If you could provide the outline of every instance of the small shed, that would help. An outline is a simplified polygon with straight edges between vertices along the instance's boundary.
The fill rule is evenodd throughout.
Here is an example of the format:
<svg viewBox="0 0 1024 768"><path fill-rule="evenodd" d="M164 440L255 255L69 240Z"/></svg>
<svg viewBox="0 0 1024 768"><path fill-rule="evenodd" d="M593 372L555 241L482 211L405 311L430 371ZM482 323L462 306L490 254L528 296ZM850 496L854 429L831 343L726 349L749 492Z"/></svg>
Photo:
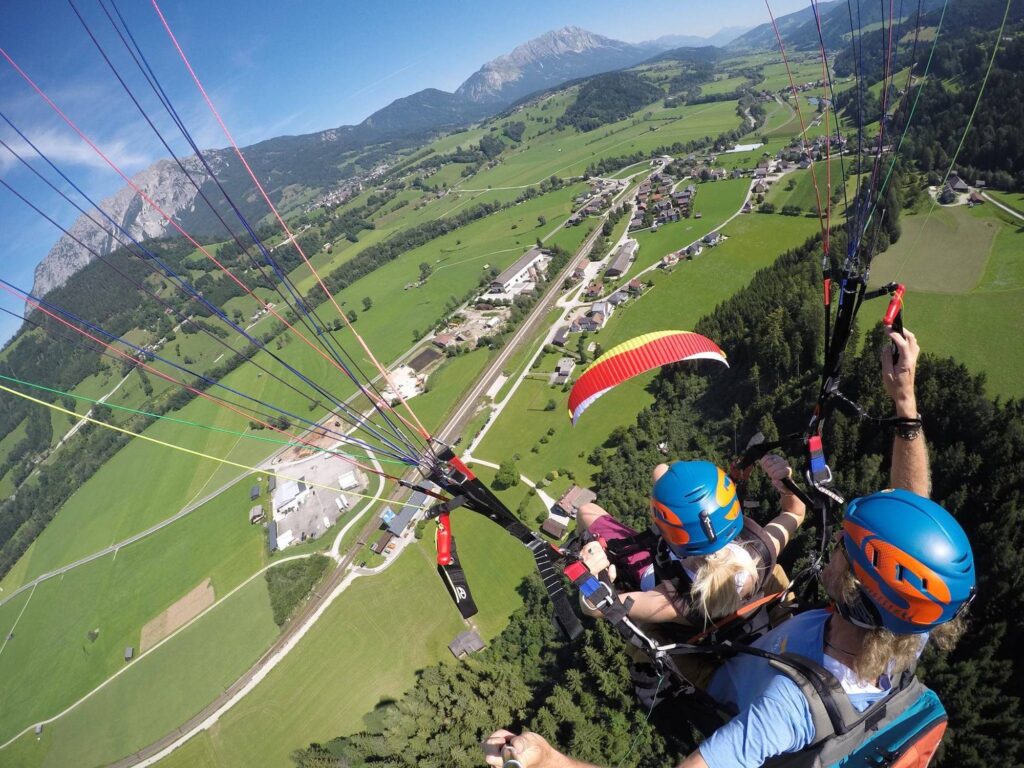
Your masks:
<svg viewBox="0 0 1024 768"><path fill-rule="evenodd" d="M567 518L549 516L542 525L542 530L551 536L556 539L560 539L565 536L568 526L568 522Z"/></svg>
<svg viewBox="0 0 1024 768"><path fill-rule="evenodd" d="M267 483L268 493L272 494L276 490L277 484L277 479L276 475L269 475Z"/></svg>
<svg viewBox="0 0 1024 768"><path fill-rule="evenodd" d="M125 648L124 655L124 659L126 663L131 661L134 657L134 649L131 645Z"/></svg>
<svg viewBox="0 0 1024 768"><path fill-rule="evenodd" d="M43 723L39 723L35 725L34 731L37 736L41 736L43 729Z"/></svg>
<svg viewBox="0 0 1024 768"><path fill-rule="evenodd" d="M250 509L249 514L249 523L254 524L263 520L264 516L263 504L257 504Z"/></svg>
<svg viewBox="0 0 1024 768"><path fill-rule="evenodd" d="M261 488L258 482L251 487L250 492L250 500L254 501L260 498L261 494Z"/></svg>
<svg viewBox="0 0 1024 768"><path fill-rule="evenodd" d="M272 520L268 523L267 530L267 544L268 552L272 553L278 549L278 536L277 521Z"/></svg>
<svg viewBox="0 0 1024 768"><path fill-rule="evenodd" d="M448 646L453 655L458 659L462 659L473 653L484 649L485 645L477 632L473 631L466 631L459 634Z"/></svg>
<svg viewBox="0 0 1024 768"><path fill-rule="evenodd" d="M395 537L392 533L386 531L381 533L381 534L371 547L372 551L377 554L383 554L387 547Z"/></svg>

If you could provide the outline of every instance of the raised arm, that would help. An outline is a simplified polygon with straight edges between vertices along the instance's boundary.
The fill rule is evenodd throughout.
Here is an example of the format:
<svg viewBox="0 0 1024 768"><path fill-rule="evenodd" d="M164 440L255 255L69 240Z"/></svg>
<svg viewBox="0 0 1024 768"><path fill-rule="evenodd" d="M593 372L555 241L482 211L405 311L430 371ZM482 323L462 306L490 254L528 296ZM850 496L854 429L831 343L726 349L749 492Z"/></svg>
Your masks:
<svg viewBox="0 0 1024 768"><path fill-rule="evenodd" d="M778 557L805 519L806 507L783 482L792 475L792 469L783 457L770 453L760 460L760 465L772 481L773 485L780 494L781 513L772 520L765 528L775 547L774 556Z"/></svg>
<svg viewBox="0 0 1024 768"><path fill-rule="evenodd" d="M919 417L914 386L916 367L920 351L916 336L906 329L901 334L888 328L888 336L899 353L898 362L893 362L891 349L885 344L881 355L883 387L894 403L897 418L912 420L897 426L893 443L890 480L891 487L904 489L926 497L930 495L930 478L927 448L919 422L913 423Z"/></svg>

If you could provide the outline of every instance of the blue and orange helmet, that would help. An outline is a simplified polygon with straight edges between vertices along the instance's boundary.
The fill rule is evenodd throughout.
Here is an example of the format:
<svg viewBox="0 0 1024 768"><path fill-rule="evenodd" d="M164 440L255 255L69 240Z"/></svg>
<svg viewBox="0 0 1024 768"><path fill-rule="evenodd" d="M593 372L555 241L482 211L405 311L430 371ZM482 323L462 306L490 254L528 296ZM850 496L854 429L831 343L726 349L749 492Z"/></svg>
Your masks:
<svg viewBox="0 0 1024 768"><path fill-rule="evenodd" d="M651 501L651 516L661 535L671 550L679 557L710 554L722 548L739 534L743 526L741 508L734 484L724 470L707 461L676 461L654 484Z"/></svg>
<svg viewBox="0 0 1024 768"><path fill-rule="evenodd" d="M842 526L845 552L859 586L859 597L852 605L840 606L840 612L856 624L868 627L883 627L899 634L923 633L957 617L974 598L976 582L973 554L967 536L957 521L937 503L909 491L897 489L878 492L849 502Z"/></svg>

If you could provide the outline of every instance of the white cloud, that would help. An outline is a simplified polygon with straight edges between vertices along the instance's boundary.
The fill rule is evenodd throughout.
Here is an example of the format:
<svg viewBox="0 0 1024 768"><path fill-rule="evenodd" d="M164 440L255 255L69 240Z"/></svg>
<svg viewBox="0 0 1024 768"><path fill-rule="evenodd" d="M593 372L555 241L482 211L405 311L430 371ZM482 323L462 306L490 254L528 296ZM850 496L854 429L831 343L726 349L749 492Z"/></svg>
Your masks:
<svg viewBox="0 0 1024 768"><path fill-rule="evenodd" d="M22 130L38 149L57 165L93 169L105 169L114 172L98 153L76 134L69 130L48 128ZM112 162L129 176L152 163L156 159L153 154L138 150L138 143L127 136L94 141L96 145ZM4 131L3 140L29 162L38 161L38 156L29 144L11 131ZM0 154L0 174L20 163L4 149Z"/></svg>

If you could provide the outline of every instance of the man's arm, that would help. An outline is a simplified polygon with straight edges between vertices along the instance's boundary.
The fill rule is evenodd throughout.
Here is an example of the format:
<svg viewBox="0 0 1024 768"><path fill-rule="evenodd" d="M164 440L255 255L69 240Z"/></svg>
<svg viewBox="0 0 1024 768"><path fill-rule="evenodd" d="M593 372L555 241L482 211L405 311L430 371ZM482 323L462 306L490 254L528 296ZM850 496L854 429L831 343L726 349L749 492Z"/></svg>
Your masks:
<svg viewBox="0 0 1024 768"><path fill-rule="evenodd" d="M899 360L894 364L890 348L885 344L881 355L883 385L888 395L894 402L897 418L917 419L918 415L914 386L916 366L920 350L915 335L907 329L901 334L888 329L888 336L899 353ZM926 497L930 494L930 477L927 449L923 433L918 429L915 435L914 429L901 429L897 428L893 443L890 479L891 487L904 489Z"/></svg>
<svg viewBox="0 0 1024 768"><path fill-rule="evenodd" d="M503 729L495 732L482 743L486 764L492 768L516 767L516 763L523 768L596 768L596 766L576 760L556 750L542 737L535 733L528 732L518 735ZM699 751L693 751L677 768L708 768L708 764L704 760Z"/></svg>

